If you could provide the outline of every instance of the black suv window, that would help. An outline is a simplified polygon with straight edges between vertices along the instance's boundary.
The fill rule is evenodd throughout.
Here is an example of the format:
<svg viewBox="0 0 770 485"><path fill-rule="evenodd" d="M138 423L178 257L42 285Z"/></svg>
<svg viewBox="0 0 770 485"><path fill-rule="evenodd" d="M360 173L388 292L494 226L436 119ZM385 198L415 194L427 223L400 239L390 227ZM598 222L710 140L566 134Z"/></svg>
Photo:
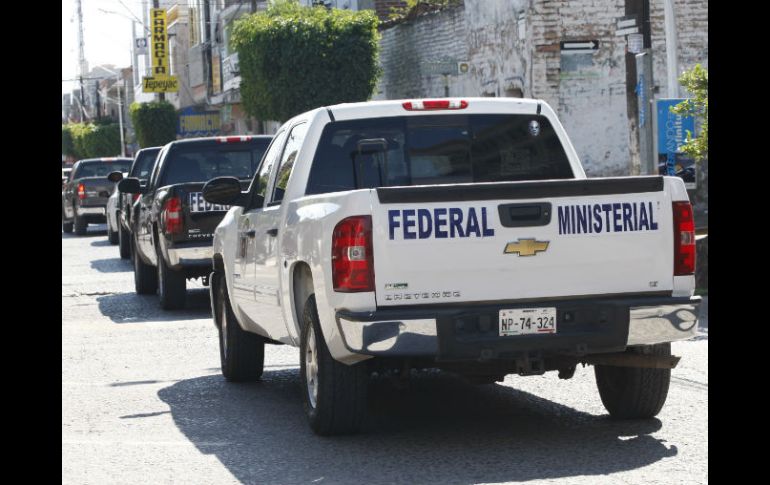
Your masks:
<svg viewBox="0 0 770 485"><path fill-rule="evenodd" d="M132 162L130 159L119 159L112 161L81 161L71 179L72 180L79 178L92 177L105 177L114 171L127 172Z"/></svg>
<svg viewBox="0 0 770 485"><path fill-rule="evenodd" d="M183 144L177 147L173 147L167 157L159 186L196 182L204 182L219 176L232 176L246 180L251 180L270 140L264 140L260 145L230 144L224 144L220 147L210 146L195 146L195 144Z"/></svg>
<svg viewBox="0 0 770 485"><path fill-rule="evenodd" d="M461 115L453 114L354 120L331 123L325 127L313 161L306 194L315 194L369 187L499 181L562 179L574 177L566 154L552 126L546 117L538 115Z"/></svg>
<svg viewBox="0 0 770 485"><path fill-rule="evenodd" d="M153 149L149 149L143 150L138 154L129 176L147 180L146 179L148 178L157 158L160 148Z"/></svg>

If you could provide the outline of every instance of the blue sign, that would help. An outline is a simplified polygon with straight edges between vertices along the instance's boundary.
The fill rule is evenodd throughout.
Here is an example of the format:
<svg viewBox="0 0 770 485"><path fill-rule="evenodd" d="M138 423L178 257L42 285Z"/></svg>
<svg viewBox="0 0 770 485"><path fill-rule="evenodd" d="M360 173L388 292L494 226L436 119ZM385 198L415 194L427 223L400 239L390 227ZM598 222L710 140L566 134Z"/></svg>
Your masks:
<svg viewBox="0 0 770 485"><path fill-rule="evenodd" d="M691 131L693 138L695 134L695 124L693 116L682 116L670 112L670 108L685 100L683 99L656 99L657 110L658 144L659 174L680 176L685 182L686 188L694 188L696 180L695 175L695 164L693 159L680 152L680 148L685 144L687 137L687 131Z"/></svg>
<svg viewBox="0 0 770 485"><path fill-rule="evenodd" d="M646 100L645 81L644 74L640 74L638 80L636 89L636 93L639 99L638 101L639 111L639 125L643 126L646 120L647 98Z"/></svg>
<svg viewBox="0 0 770 485"><path fill-rule="evenodd" d="M219 111L200 111L191 106L180 110L178 120L177 134L182 138L197 137L214 136L219 135L221 126L221 120Z"/></svg>

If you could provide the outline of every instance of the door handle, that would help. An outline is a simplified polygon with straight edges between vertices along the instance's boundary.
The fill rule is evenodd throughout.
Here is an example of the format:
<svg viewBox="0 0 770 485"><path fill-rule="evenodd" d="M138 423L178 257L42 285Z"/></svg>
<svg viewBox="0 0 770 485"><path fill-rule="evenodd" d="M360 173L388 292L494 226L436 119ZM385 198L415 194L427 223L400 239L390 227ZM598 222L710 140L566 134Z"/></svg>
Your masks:
<svg viewBox="0 0 770 485"><path fill-rule="evenodd" d="M246 231L244 234L250 238L254 238L256 234L256 230L254 229L253 229Z"/></svg>
<svg viewBox="0 0 770 485"><path fill-rule="evenodd" d="M278 230L277 228L273 228L266 231L270 236L276 237L278 232Z"/></svg>

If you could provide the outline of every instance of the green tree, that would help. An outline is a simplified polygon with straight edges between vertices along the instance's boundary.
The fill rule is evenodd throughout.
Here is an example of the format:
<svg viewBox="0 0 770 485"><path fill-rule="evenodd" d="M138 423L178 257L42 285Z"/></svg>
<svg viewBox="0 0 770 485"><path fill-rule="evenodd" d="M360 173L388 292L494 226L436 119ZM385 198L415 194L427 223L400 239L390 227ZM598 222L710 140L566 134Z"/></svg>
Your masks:
<svg viewBox="0 0 770 485"><path fill-rule="evenodd" d="M68 130L71 134L73 147L73 155L77 158L90 158L116 156L121 152L120 147L120 136L119 125L115 123L105 124L79 123L81 124L70 124Z"/></svg>
<svg viewBox="0 0 770 485"><path fill-rule="evenodd" d="M398 20L408 17L419 5L423 5L431 9L440 9L460 5L464 0L405 0L405 6L395 6L390 8L389 19L392 20Z"/></svg>
<svg viewBox="0 0 770 485"><path fill-rule="evenodd" d="M367 10L358 12L320 7L302 7L294 0L274 1L266 11L246 16L234 24L231 47L238 52L241 76L241 96L247 113L257 118L284 121L300 113L320 106L369 100L374 89L379 72L377 61L378 47L377 19L373 11Z"/></svg>
<svg viewBox="0 0 770 485"><path fill-rule="evenodd" d="M688 129L686 143L681 147L682 151L697 161L705 160L708 156L708 72L700 64L696 64L693 69L687 71L680 76L679 83L693 96L671 108L671 112L683 116L694 116L701 126L699 136L694 138L692 132Z"/></svg>
<svg viewBox="0 0 770 485"><path fill-rule="evenodd" d="M136 140L141 148L164 145L176 139L176 131L178 119L174 106L170 103L166 101L155 101L147 103L132 103L129 109L129 112L136 135Z"/></svg>
<svg viewBox="0 0 770 485"><path fill-rule="evenodd" d="M75 149L74 141L72 131L72 125L68 124L62 124L62 154L67 156L71 156L76 158L80 158L79 155Z"/></svg>

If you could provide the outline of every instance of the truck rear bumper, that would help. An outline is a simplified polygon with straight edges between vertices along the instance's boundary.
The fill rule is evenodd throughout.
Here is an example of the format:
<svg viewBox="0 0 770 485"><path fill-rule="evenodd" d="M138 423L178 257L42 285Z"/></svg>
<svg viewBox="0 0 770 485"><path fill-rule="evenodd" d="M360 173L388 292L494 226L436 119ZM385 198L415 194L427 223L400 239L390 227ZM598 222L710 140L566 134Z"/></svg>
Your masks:
<svg viewBox="0 0 770 485"><path fill-rule="evenodd" d="M435 356L438 360L474 360L515 358L523 353L540 352L548 354L577 355L622 351L628 346L662 343L691 338L697 333L697 319L700 297L642 297L638 298L593 299L451 307L385 309L374 312L352 312L341 310L336 312L336 321L346 348L353 353L376 356L419 357ZM557 334L509 336L500 338L498 328L498 313L500 309L527 308L534 307L557 307Z"/></svg>
<svg viewBox="0 0 770 485"><path fill-rule="evenodd" d="M206 247L186 247L172 248L168 249L169 262L171 266L186 265L211 265L212 263L211 259L213 255L213 246L208 246Z"/></svg>
<svg viewBox="0 0 770 485"><path fill-rule="evenodd" d="M104 217L106 214L106 206L92 207L83 207L81 206L76 208L77 214L79 216L92 215L96 215Z"/></svg>

